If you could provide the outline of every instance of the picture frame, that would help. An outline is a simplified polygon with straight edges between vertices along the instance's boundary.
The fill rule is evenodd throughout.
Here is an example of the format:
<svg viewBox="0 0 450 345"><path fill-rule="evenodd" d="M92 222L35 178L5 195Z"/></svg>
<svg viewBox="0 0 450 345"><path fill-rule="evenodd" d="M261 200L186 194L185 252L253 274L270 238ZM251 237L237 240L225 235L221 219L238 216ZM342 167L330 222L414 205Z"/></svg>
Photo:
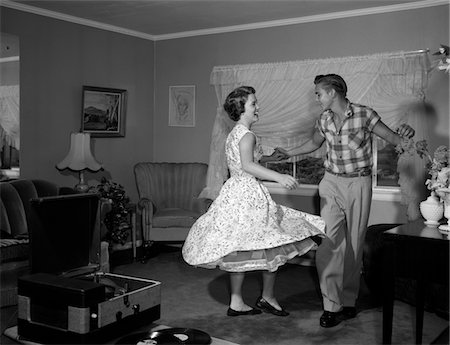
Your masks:
<svg viewBox="0 0 450 345"><path fill-rule="evenodd" d="M83 86L82 103L82 111L81 132L90 133L91 137L125 137L126 104L127 91L122 89L88 86Z"/></svg>
<svg viewBox="0 0 450 345"><path fill-rule="evenodd" d="M168 125L178 127L195 127L195 85L180 85L178 86L169 86L169 118Z"/></svg>

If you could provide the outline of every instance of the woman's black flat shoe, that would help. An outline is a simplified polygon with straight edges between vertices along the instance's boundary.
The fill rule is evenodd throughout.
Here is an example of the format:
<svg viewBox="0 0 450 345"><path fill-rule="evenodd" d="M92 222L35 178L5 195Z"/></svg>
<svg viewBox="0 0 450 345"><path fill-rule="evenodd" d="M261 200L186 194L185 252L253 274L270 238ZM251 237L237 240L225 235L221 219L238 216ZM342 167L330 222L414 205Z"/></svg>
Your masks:
<svg viewBox="0 0 450 345"><path fill-rule="evenodd" d="M257 309L254 309L254 308L247 311L237 311L230 308L228 308L227 313L228 316L239 316L250 315L254 315L261 314L261 310Z"/></svg>
<svg viewBox="0 0 450 345"><path fill-rule="evenodd" d="M270 313L277 316L288 316L289 314L290 313L284 310L285 309L279 310L274 307L264 299L261 297L259 297L256 303L256 307L257 307L261 310L266 313Z"/></svg>

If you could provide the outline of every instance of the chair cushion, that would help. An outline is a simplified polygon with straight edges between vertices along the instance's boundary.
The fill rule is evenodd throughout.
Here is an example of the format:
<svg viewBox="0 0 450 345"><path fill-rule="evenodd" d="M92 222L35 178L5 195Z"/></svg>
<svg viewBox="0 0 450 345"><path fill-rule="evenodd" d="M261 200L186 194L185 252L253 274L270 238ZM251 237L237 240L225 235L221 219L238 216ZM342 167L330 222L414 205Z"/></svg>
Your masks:
<svg viewBox="0 0 450 345"><path fill-rule="evenodd" d="M27 239L0 239L0 263L4 263L12 261L24 260L28 259L29 255L29 244L28 246L29 240Z"/></svg>
<svg viewBox="0 0 450 345"><path fill-rule="evenodd" d="M200 215L200 213L183 209L177 208L167 208L165 209L159 210L154 214L152 227L155 228L181 227L191 227Z"/></svg>
<svg viewBox="0 0 450 345"><path fill-rule="evenodd" d="M26 211L24 201L30 199L22 199L17 190L12 183L6 182L0 184L0 229L8 233L13 237L24 234L28 234L28 228Z"/></svg>

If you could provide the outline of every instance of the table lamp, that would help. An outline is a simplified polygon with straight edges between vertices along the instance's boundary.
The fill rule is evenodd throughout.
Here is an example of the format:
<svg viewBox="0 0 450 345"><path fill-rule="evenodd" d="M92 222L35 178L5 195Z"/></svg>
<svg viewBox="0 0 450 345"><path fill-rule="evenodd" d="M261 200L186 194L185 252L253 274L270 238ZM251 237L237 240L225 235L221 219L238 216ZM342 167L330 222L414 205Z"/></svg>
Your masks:
<svg viewBox="0 0 450 345"><path fill-rule="evenodd" d="M88 192L89 187L84 180L84 170L89 170L95 172L103 168L101 164L93 157L90 147L90 133L71 133L71 139L70 150L66 157L61 162L56 165L56 168L60 170L69 169L73 171L79 172L79 182L74 188L79 192Z"/></svg>

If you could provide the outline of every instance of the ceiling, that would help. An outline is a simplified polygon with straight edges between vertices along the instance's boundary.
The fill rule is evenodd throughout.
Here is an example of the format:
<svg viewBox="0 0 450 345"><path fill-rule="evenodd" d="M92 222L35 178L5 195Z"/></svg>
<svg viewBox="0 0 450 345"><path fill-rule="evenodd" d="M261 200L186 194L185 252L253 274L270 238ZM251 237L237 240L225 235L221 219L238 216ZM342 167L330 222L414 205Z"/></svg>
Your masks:
<svg viewBox="0 0 450 345"><path fill-rule="evenodd" d="M447 0L283 0L132 0L112 1L102 0L52 1L30 0L2 0L2 6L10 7L65 20L126 33L150 39L166 39L179 37L280 25L292 24L301 22L361 14L363 9L365 13L389 12L401 9L422 7L426 4L441 4Z"/></svg>

